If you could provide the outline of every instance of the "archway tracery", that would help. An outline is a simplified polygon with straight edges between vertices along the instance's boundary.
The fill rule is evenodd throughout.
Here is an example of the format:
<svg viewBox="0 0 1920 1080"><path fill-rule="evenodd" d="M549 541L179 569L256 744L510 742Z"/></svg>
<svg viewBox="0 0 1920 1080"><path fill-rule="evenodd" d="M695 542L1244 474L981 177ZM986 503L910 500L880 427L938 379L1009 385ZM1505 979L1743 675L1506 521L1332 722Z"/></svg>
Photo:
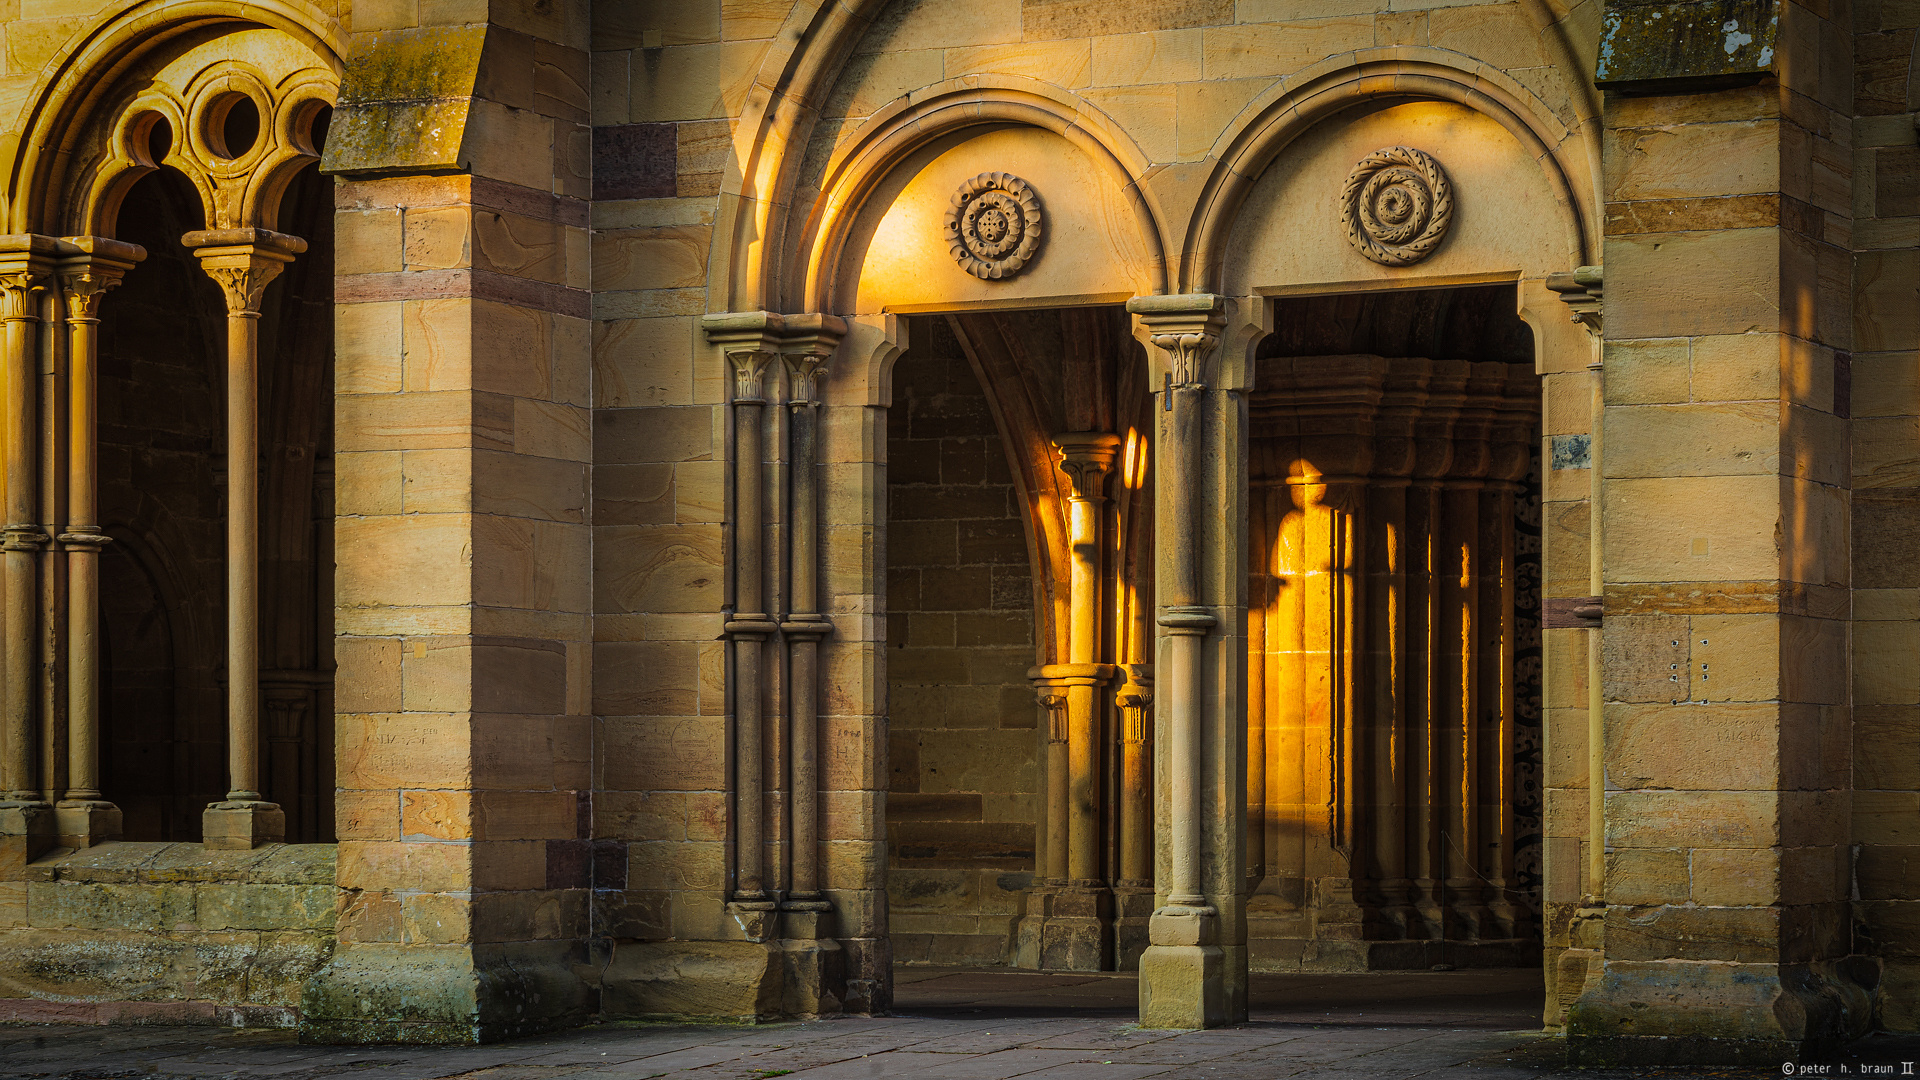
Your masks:
<svg viewBox="0 0 1920 1080"><path fill-rule="evenodd" d="M115 238L121 206L141 178L165 167L186 180L198 205L197 226L178 239L222 293L226 318L225 460L259 460L259 331L265 287L309 247L305 239L276 232L282 203L300 170L316 162L327 111L337 97L341 67L337 23L301 3L257 4L138 4L71 41L32 98L8 174L6 211L15 232L0 242L0 301L4 301L6 394L5 654L6 798L24 809L32 844L88 845L121 834L121 813L102 788L100 554L109 539L100 514L98 409L102 299L147 257L144 248ZM261 780L260 501L257 469L228 468L226 507L227 798L209 808L201 827L209 847L244 847L285 836L285 814L265 797ZM43 352L64 359L44 386L35 376Z"/></svg>

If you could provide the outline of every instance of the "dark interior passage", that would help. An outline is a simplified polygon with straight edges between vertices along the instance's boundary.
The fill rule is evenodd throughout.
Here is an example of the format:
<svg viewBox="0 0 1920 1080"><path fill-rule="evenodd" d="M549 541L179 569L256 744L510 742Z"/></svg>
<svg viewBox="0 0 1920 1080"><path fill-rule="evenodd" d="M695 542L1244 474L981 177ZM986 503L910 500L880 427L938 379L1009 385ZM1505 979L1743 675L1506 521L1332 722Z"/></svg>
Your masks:
<svg viewBox="0 0 1920 1080"><path fill-rule="evenodd" d="M179 238L205 226L198 200L183 179L163 168L135 184L121 211L119 237L147 248L148 256L103 304L100 352L100 516L111 542L102 558L102 764L106 796L121 805L128 840L196 840L203 808L227 792L225 694L225 313L220 294ZM310 168L299 174L286 195L279 227L307 239L310 247L267 290L260 322L262 667L264 794L286 810L290 842L332 840L332 284L330 183Z"/></svg>

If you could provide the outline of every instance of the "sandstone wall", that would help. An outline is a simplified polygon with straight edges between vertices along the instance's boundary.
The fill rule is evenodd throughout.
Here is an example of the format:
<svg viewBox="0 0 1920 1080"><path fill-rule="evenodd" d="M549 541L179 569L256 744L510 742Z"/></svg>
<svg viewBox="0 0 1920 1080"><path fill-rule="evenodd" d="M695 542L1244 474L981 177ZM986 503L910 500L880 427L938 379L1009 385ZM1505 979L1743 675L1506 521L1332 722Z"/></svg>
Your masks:
<svg viewBox="0 0 1920 1080"><path fill-rule="evenodd" d="M1033 879L1039 800L1037 709L1026 671L1034 664L1034 592L1022 506L987 397L944 319L934 315L915 321L917 342L894 368L894 406L889 410L889 682L888 893L896 961L1005 964L1012 922Z"/></svg>
<svg viewBox="0 0 1920 1080"><path fill-rule="evenodd" d="M1886 959L1880 1020L1895 1031L1920 1027L1920 943L1913 938L1914 917L1920 910L1920 743L1920 586L1920 442L1920 327L1911 298L1912 282L1920 267L1920 148L1915 145L1916 100L1911 68L1920 14L1899 4L1873 3L1854 10L1852 110L1852 350L1850 368L1853 610L1852 640L1854 720L1852 841L1859 846L1854 874L1858 917L1870 951Z"/></svg>

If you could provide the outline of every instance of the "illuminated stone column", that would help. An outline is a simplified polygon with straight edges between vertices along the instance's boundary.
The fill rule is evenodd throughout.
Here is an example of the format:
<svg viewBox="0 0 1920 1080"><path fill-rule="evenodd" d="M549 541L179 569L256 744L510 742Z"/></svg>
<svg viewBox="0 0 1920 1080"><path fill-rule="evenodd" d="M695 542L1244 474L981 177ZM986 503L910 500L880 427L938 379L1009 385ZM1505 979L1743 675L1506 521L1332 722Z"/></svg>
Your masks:
<svg viewBox="0 0 1920 1080"><path fill-rule="evenodd" d="M69 339L68 392L67 516L64 530L58 537L67 562L67 786L55 812L63 846L84 847L122 836L122 815L117 806L102 795L100 775L100 718L99 555L108 540L98 523L97 410L97 363L99 310L104 297L146 253L140 247L101 237L73 237L64 242L58 273L66 304Z"/></svg>
<svg viewBox="0 0 1920 1080"><path fill-rule="evenodd" d="M4 323L5 407L5 499L4 548L5 752L0 767L0 868L23 864L54 843L54 814L41 795L34 756L39 744L36 706L40 690L36 559L48 539L45 530L35 522L37 486L37 356L35 344L39 292L52 268L53 238L34 235L0 236L0 323Z"/></svg>
<svg viewBox="0 0 1920 1080"><path fill-rule="evenodd" d="M1044 825L1038 877L1050 887L1065 886L1068 877L1070 820L1069 795L1069 748L1068 695L1060 682L1046 674L1047 668L1041 667L1029 670L1029 677L1035 688L1037 704L1045 711L1045 790L1043 803Z"/></svg>
<svg viewBox="0 0 1920 1080"><path fill-rule="evenodd" d="M1097 694L1113 672L1112 665L1097 663L1101 635L1103 540L1101 524L1106 502L1104 486L1121 442L1117 434L1085 432L1056 435L1052 443L1061 456L1061 468L1071 482L1068 510L1071 563L1069 596L1070 618L1067 683L1070 822L1068 877L1075 888L1099 888L1103 883L1100 864L1100 718Z"/></svg>
<svg viewBox="0 0 1920 1080"><path fill-rule="evenodd" d="M1123 665L1126 680L1114 699L1121 713L1120 856L1117 886L1126 890L1152 887L1152 821L1151 734L1153 691L1152 666L1143 664Z"/></svg>
<svg viewBox="0 0 1920 1080"><path fill-rule="evenodd" d="M260 781L259 547L258 326L264 290L306 245L302 239L261 229L228 229L188 233L181 241L200 259L202 268L221 287L227 314L227 649L229 789L225 800L210 805L203 815L203 842L212 849L245 849L285 839L285 815L279 806L264 799Z"/></svg>
<svg viewBox="0 0 1920 1080"><path fill-rule="evenodd" d="M1046 970L1106 970L1112 966L1112 896L1102 867L1101 692L1117 669L1098 661L1102 630L1104 485L1121 440L1109 433L1082 432L1057 435L1052 441L1070 485L1067 509L1068 541L1070 551L1068 663L1045 665L1029 672L1044 700L1061 699L1065 707L1050 707L1054 736L1048 743L1047 796L1048 892L1029 900L1045 907L1038 962Z"/></svg>
<svg viewBox="0 0 1920 1080"><path fill-rule="evenodd" d="M1244 406L1237 392L1209 385L1214 351L1224 324L1225 299L1209 295L1135 297L1127 303L1166 358L1156 369L1159 462L1156 471L1156 591L1162 635L1156 664L1161 755L1155 761L1164 856L1158 860L1157 891L1163 899L1150 920L1149 944L1140 961L1141 1024L1146 1027L1198 1029L1236 1022L1245 1016L1244 857L1246 808L1244 727L1240 722L1239 697L1244 694L1244 580L1238 553L1244 535L1245 449Z"/></svg>

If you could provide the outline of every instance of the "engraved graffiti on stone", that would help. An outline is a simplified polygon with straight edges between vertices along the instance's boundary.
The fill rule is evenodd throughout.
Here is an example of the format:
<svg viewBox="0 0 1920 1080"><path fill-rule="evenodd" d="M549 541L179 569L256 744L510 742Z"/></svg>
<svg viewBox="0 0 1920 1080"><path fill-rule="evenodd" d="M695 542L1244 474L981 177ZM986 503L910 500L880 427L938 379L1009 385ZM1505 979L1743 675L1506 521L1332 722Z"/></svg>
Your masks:
<svg viewBox="0 0 1920 1080"><path fill-rule="evenodd" d="M1018 273L1034 256L1042 238L1043 214L1037 194L1026 181L1005 172L986 172L965 181L953 197L945 213L944 230L953 258L969 273L986 280L1008 279Z"/></svg>
<svg viewBox="0 0 1920 1080"><path fill-rule="evenodd" d="M1366 258L1386 266L1409 266L1429 256L1443 239L1451 223L1454 206L1452 187L1444 169L1431 155L1409 147L1397 146L1379 150L1363 158L1350 173L1340 195L1342 223L1349 241Z"/></svg>

